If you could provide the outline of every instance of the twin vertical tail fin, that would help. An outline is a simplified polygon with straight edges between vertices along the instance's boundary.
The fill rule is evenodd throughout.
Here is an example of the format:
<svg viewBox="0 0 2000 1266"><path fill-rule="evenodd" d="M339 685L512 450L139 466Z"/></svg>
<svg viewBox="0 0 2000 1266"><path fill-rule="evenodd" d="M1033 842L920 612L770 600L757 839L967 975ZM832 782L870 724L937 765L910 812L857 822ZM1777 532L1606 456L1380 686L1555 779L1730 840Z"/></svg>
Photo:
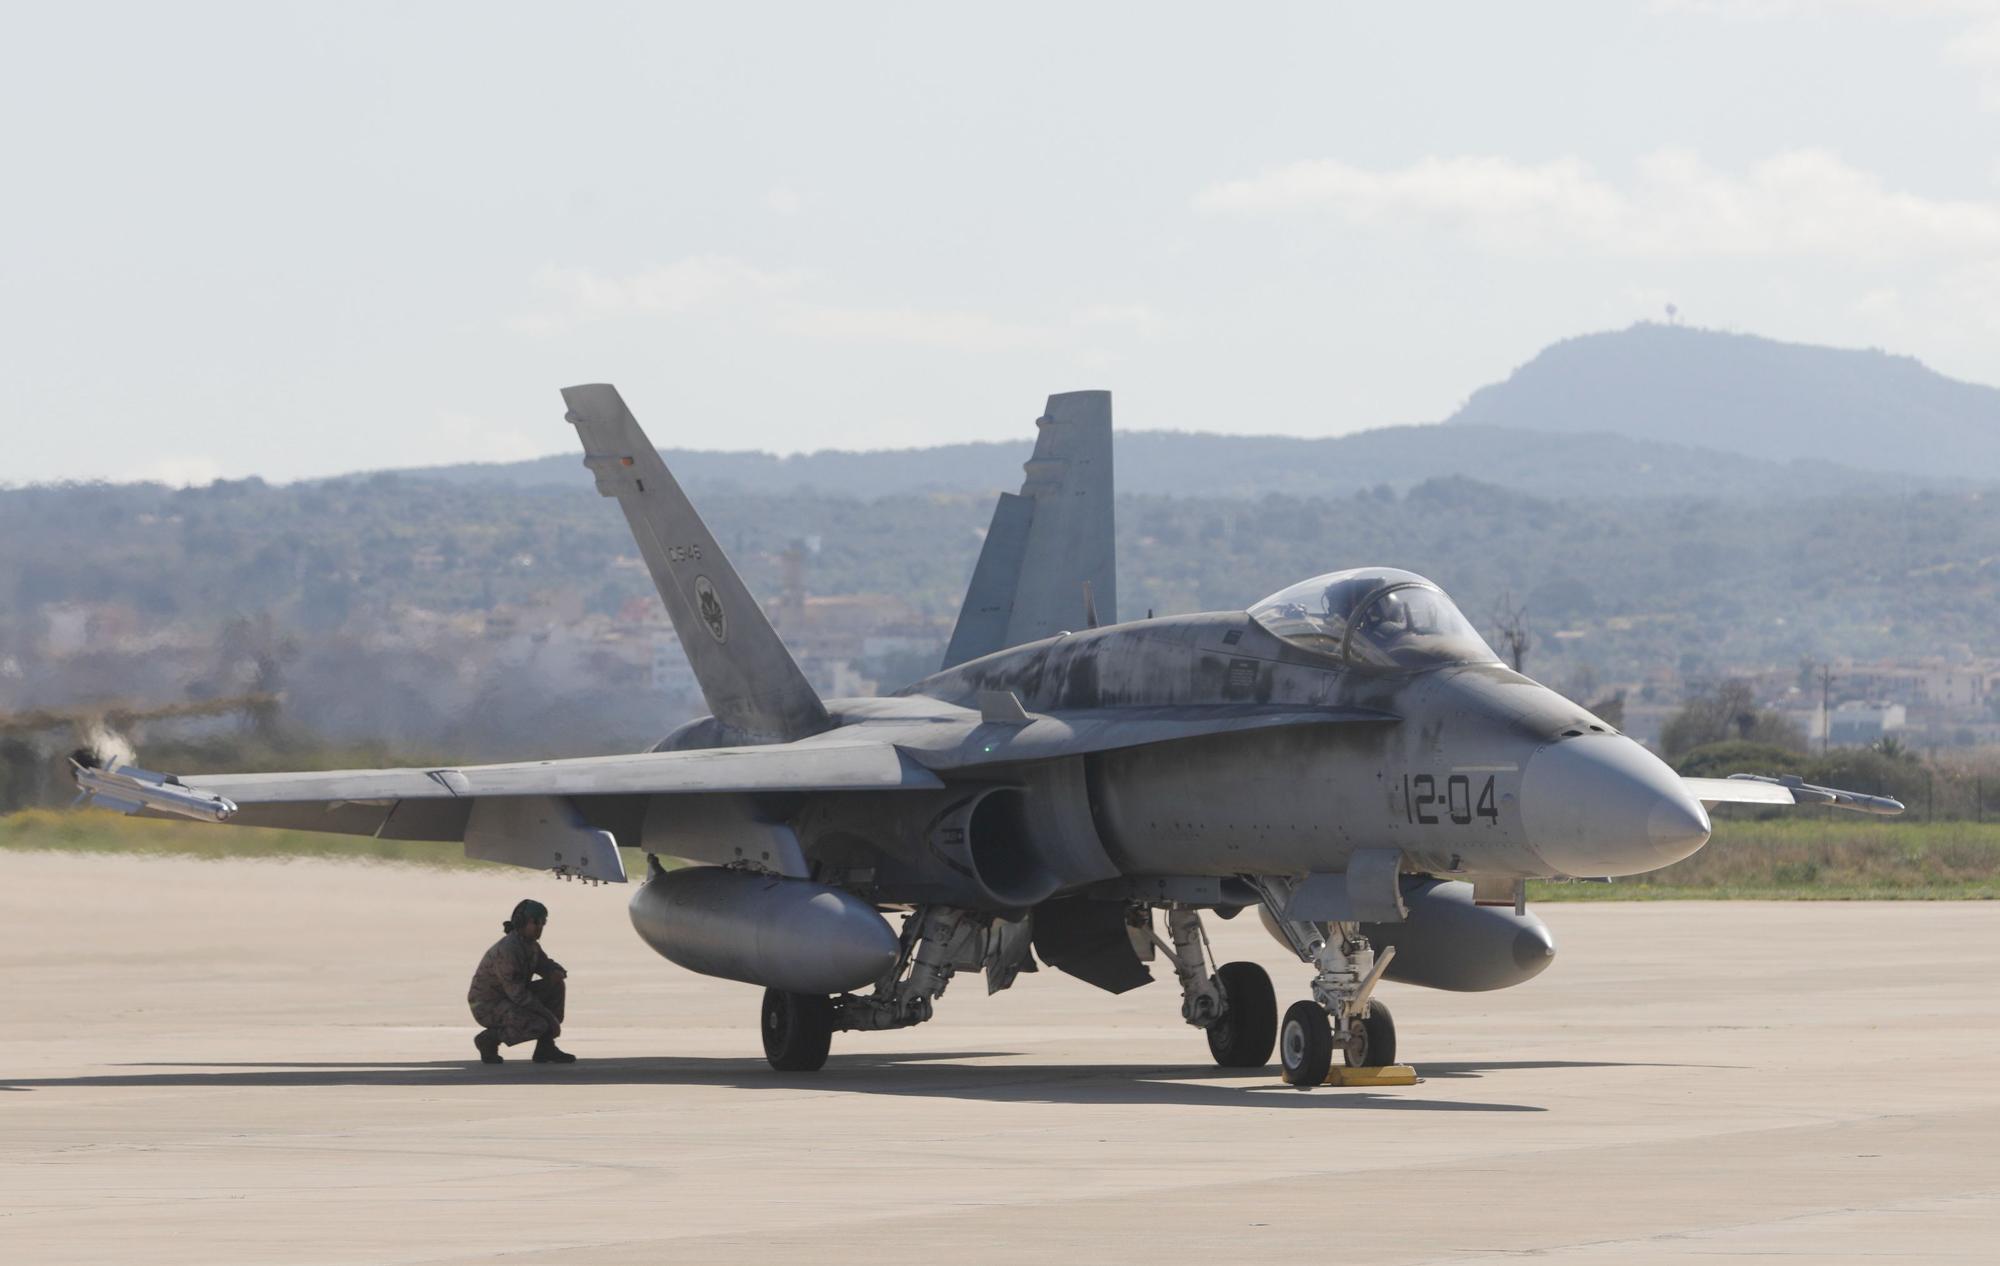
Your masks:
<svg viewBox="0 0 2000 1266"><path fill-rule="evenodd" d="M614 387L600 384L566 388L561 392L601 495L617 498L713 715L745 742L786 742L826 730L832 725L824 705Z"/></svg>
<svg viewBox="0 0 2000 1266"><path fill-rule="evenodd" d="M1050 396L1020 494L1001 494L943 663L945 669L989 653L1072 630L1117 622L1111 402L1108 391L1081 391Z"/></svg>

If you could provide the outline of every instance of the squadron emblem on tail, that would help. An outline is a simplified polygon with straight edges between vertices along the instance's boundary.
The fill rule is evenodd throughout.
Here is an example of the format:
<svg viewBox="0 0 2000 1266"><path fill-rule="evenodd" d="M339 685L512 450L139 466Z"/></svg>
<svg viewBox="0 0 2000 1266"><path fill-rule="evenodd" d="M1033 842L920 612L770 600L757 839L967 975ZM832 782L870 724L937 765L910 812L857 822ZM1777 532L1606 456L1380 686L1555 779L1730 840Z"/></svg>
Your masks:
<svg viewBox="0 0 2000 1266"><path fill-rule="evenodd" d="M727 623L721 602L713 586L706 576L697 576L695 583L695 588L700 614L712 635L719 643L727 641Z"/></svg>

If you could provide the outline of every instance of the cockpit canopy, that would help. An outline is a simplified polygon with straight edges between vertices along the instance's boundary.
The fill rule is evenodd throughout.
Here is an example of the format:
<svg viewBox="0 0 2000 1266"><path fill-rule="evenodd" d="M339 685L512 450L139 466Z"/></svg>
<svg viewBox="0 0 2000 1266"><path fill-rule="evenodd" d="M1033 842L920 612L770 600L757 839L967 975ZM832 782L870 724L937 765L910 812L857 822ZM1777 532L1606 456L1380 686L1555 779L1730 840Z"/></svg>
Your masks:
<svg viewBox="0 0 2000 1266"><path fill-rule="evenodd" d="M1249 614L1274 634L1300 648L1335 659L1351 667L1392 671L1411 671L1445 664L1498 662L1498 658L1456 606L1436 585L1415 573L1385 568L1359 568L1320 575L1287 587L1249 608Z"/></svg>

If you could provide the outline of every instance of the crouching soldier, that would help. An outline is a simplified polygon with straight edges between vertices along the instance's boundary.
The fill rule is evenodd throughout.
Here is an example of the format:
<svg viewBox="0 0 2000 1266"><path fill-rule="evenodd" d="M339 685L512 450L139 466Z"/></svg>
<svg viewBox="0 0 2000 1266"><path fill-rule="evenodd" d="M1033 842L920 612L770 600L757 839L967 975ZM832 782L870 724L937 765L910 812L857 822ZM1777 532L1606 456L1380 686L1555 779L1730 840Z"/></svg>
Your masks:
<svg viewBox="0 0 2000 1266"><path fill-rule="evenodd" d="M556 1047L565 1008L565 970L546 955L539 944L548 916L547 907L533 900L522 900L502 927L506 934L484 953L471 982L467 1000L474 1018L484 1028L473 1039L483 1062L493 1064L504 1062L498 1047L536 1040L533 1060L537 1063L573 1063L576 1057Z"/></svg>

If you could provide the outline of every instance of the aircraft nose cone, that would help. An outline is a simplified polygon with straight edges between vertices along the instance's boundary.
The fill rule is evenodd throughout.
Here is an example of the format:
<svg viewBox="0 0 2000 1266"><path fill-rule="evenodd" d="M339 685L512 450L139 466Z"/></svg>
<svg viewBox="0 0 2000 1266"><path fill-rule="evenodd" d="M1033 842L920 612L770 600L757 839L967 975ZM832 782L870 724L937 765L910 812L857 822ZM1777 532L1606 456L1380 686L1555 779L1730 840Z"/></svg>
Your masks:
<svg viewBox="0 0 2000 1266"><path fill-rule="evenodd" d="M1594 735L1556 741L1530 758L1522 774L1521 809L1529 845L1552 867L1563 874L1591 877L1636 874L1657 869L1694 853L1706 842L1711 828L1707 813L1672 770L1638 744L1622 736Z"/></svg>
<svg viewBox="0 0 2000 1266"><path fill-rule="evenodd" d="M1704 807L1681 787L1675 787L1679 794L1662 797L1653 807L1647 819L1647 836L1656 848L1673 852L1675 861L1689 855L1704 845L1713 827Z"/></svg>

